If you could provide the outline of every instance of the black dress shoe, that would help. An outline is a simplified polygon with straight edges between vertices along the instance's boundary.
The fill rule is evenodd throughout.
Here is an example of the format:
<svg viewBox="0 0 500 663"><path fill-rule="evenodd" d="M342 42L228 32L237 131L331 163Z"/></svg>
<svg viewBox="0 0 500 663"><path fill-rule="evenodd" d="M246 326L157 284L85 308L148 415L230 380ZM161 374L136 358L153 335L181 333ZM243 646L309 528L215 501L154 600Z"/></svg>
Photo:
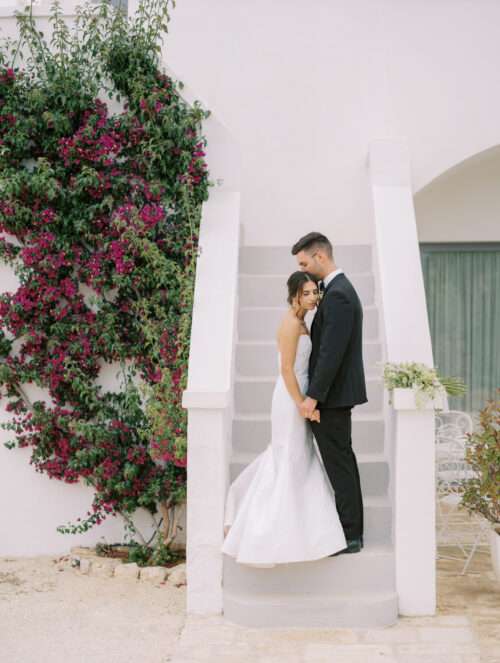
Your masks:
<svg viewBox="0 0 500 663"><path fill-rule="evenodd" d="M360 552L363 546L362 539L354 539L350 540L347 540L347 547L329 556L336 556L342 554L347 554Z"/></svg>

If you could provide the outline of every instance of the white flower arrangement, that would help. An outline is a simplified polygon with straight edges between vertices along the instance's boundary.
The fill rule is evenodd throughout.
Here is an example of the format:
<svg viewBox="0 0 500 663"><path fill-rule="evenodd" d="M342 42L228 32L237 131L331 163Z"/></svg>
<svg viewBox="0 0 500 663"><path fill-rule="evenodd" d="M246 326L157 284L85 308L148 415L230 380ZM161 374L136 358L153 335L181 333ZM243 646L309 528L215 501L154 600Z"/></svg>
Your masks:
<svg viewBox="0 0 500 663"><path fill-rule="evenodd" d="M418 408L423 408L428 401L438 399L446 394L457 396L463 395L466 389L462 378L440 376L436 369L421 363L412 362L392 363L383 363L384 369L383 375L385 387L389 390L389 403L392 403L392 391L397 388L413 389L415 394L415 402Z"/></svg>

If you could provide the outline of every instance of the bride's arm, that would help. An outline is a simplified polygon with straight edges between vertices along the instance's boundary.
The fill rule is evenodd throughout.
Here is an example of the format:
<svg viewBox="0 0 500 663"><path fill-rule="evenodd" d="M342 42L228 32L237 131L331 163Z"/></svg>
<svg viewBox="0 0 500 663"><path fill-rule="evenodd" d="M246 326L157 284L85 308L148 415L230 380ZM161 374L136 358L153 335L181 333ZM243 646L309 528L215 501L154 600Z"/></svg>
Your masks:
<svg viewBox="0 0 500 663"><path fill-rule="evenodd" d="M281 326L278 335L278 343L281 356L281 373L286 387L290 395L296 404L300 406L305 397L301 392L295 373L294 367L298 342L301 331L299 322L290 317L286 317Z"/></svg>

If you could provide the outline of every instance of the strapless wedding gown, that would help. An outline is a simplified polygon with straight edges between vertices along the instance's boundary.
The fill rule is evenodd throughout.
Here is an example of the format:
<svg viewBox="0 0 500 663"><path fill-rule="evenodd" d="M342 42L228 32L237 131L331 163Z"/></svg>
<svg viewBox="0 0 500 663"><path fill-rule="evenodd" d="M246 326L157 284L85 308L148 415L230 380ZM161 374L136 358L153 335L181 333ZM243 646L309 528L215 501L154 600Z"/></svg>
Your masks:
<svg viewBox="0 0 500 663"><path fill-rule="evenodd" d="M240 563L262 567L271 567L281 563L310 561L325 557L346 547L346 540L336 508L335 495L325 470L309 424L300 414L296 405L287 390L280 372L273 391L271 410L271 442L238 476L229 487L225 507L224 526L231 526L221 549ZM305 394L308 382L308 367L311 344L310 336L305 334L299 337L294 368L301 391ZM278 351L278 367L281 361Z"/></svg>

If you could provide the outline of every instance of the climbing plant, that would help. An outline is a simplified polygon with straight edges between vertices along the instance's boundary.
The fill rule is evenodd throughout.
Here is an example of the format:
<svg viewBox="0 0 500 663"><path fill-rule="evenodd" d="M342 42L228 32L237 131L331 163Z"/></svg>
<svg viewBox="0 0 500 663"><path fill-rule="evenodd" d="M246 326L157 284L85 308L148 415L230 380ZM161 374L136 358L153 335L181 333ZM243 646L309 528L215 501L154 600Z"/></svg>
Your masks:
<svg viewBox="0 0 500 663"><path fill-rule="evenodd" d="M142 0L132 18L104 1L78 6L73 24L67 24L57 0L51 4L49 38L39 28L30 5L16 15L19 38L2 40L0 52L0 258L14 269L20 287L0 295L0 385L13 419L2 425L13 434L6 447L31 449L30 462L38 472L68 483L84 482L94 488L94 499L86 516L57 528L61 533L82 533L111 515L121 515L145 545L144 536L134 527L131 516L140 506L149 511L158 527L158 543L168 547L176 533L179 506L186 498L186 418L180 399L186 384L190 325L201 205L208 197L209 185L201 121L209 115L198 102L190 106L180 96L181 85L161 70L161 49L173 3L166 0ZM119 388L105 389L101 377L108 366L119 366ZM45 389L48 397L30 401L28 383Z"/></svg>

